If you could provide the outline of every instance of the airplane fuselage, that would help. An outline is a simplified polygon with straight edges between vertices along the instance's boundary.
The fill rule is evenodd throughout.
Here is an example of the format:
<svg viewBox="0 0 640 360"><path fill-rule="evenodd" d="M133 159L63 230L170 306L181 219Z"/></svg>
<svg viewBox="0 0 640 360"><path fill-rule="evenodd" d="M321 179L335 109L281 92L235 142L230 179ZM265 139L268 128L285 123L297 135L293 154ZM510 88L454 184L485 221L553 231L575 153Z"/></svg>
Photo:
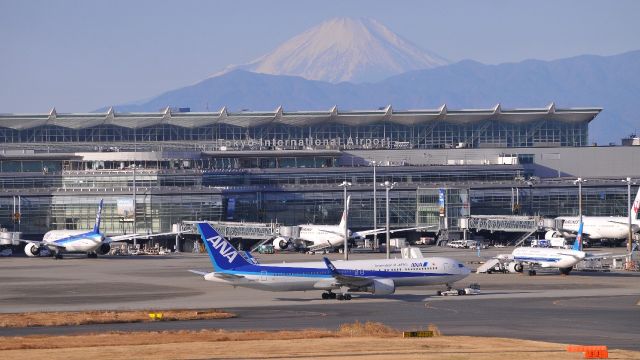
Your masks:
<svg viewBox="0 0 640 360"><path fill-rule="evenodd" d="M43 244L54 251L58 251L58 246L64 247L64 252L95 252L102 244L104 237L101 233L96 233L90 230L53 230L46 233L43 238Z"/></svg>
<svg viewBox="0 0 640 360"><path fill-rule="evenodd" d="M299 238L311 244L310 246L324 245L337 246L344 242L344 230L338 226L332 225L315 225L309 224L300 226L300 234ZM352 233L349 230L349 235Z"/></svg>
<svg viewBox="0 0 640 360"><path fill-rule="evenodd" d="M444 284L450 284L466 277L469 273L469 269L457 261L452 259L439 257L429 258L366 260L338 261L334 263L337 269L345 275L367 278L388 279L393 280L396 287L403 286L418 286ZM204 276L206 280L226 283L232 285L274 291L296 291L337 289L335 280L322 262L300 262L294 263L251 265L246 265L230 271L212 272Z"/></svg>
<svg viewBox="0 0 640 360"><path fill-rule="evenodd" d="M625 239L628 235L628 217L593 217L583 216L583 233L588 235L589 238L594 240L603 239ZM579 226L579 217L559 217L555 219L564 220L561 231L563 235L568 236L577 233ZM632 223L632 231L636 233L639 229L637 224Z"/></svg>
<svg viewBox="0 0 640 360"><path fill-rule="evenodd" d="M583 251L568 249L547 248L525 247L515 248L512 254L515 261L526 263L534 263L538 264L542 267L549 268L570 268L572 267L584 259L586 255Z"/></svg>

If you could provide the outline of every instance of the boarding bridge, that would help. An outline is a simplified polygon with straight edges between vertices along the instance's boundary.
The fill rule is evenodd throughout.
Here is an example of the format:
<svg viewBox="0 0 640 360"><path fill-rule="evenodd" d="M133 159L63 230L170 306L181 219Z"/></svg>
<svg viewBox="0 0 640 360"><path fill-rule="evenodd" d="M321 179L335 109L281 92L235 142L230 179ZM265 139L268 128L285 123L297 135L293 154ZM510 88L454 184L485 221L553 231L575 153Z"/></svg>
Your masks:
<svg viewBox="0 0 640 360"><path fill-rule="evenodd" d="M227 239L238 238L246 239L267 240L279 235L280 233L280 225L276 223L263 223L241 222L206 221ZM181 229L183 233L196 235L199 233L195 225L201 221L185 221L175 225Z"/></svg>
<svg viewBox="0 0 640 360"><path fill-rule="evenodd" d="M479 215L478 215L460 219L461 228L472 229L477 231L486 230L493 232L497 231L506 232L518 232L524 234L516 240L516 247L521 244L530 236L541 229L545 226L544 220L536 216L509 216L489 215L485 216Z"/></svg>

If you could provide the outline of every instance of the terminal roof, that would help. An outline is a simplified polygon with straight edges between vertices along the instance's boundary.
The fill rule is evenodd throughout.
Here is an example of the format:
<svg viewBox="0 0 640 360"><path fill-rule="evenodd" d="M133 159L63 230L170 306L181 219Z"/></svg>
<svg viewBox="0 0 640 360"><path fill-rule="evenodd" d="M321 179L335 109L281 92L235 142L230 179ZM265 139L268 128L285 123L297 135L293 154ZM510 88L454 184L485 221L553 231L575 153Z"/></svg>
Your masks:
<svg viewBox="0 0 640 360"><path fill-rule="evenodd" d="M489 109L469 109L449 110L445 104L436 109L426 109L394 111L390 105L378 110L350 111L338 111L337 107L324 111L303 111L285 112L282 107L270 112L251 111L231 112L224 107L219 112L174 112L169 108L159 112L137 113L118 113L111 108L105 113L57 113L55 108L44 114L0 114L0 127L20 130L44 126L55 126L74 129L90 128L102 125L111 125L129 128L141 128L165 124L188 128L195 128L217 124L226 124L246 128L275 124L301 127L324 123L331 123L352 126L366 125L384 122L410 126L439 121L455 124L475 123L491 119L508 123L528 123L541 120L550 120L569 123L589 123L603 110L599 108L558 108L552 103L544 108L502 109L500 103Z"/></svg>

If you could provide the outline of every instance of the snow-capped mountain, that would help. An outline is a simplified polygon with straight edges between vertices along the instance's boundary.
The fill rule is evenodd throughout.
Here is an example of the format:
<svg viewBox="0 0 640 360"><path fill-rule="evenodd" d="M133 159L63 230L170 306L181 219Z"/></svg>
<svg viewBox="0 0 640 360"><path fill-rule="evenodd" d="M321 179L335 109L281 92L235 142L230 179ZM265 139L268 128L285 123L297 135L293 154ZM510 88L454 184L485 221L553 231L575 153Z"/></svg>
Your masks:
<svg viewBox="0 0 640 360"><path fill-rule="evenodd" d="M448 64L447 60L435 54L424 51L399 36L374 19L333 18L290 39L271 52L247 64L231 66L224 71L212 76L217 76L238 69L267 74L299 76L311 80L318 80L335 83L344 81L355 82L372 82L412 70L427 69Z"/></svg>

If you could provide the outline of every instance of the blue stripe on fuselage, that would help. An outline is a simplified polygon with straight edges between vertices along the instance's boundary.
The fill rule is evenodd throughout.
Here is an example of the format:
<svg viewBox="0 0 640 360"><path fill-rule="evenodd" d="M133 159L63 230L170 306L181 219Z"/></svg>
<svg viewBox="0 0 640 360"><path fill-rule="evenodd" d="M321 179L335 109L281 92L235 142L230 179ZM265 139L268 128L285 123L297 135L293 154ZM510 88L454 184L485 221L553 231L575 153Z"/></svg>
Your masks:
<svg viewBox="0 0 640 360"><path fill-rule="evenodd" d="M53 241L53 243L57 244L58 245L63 245L76 241L84 239L94 239L99 240L99 238L97 239L95 238L100 236L99 234L92 231L88 231L90 232L70 236Z"/></svg>
<svg viewBox="0 0 640 360"><path fill-rule="evenodd" d="M517 256L519 257L514 257L514 260L523 261L530 261L549 262L556 262L562 259L558 258L549 258L539 257Z"/></svg>
<svg viewBox="0 0 640 360"><path fill-rule="evenodd" d="M288 267L279 267L264 265L245 265L232 270L223 270L218 272L241 275L256 275L279 276L318 278L333 278L327 268L310 268ZM345 276L364 277L387 278L411 278L416 277L449 276L455 274L443 273L409 272L397 271L364 270L342 269L338 269L339 273Z"/></svg>

